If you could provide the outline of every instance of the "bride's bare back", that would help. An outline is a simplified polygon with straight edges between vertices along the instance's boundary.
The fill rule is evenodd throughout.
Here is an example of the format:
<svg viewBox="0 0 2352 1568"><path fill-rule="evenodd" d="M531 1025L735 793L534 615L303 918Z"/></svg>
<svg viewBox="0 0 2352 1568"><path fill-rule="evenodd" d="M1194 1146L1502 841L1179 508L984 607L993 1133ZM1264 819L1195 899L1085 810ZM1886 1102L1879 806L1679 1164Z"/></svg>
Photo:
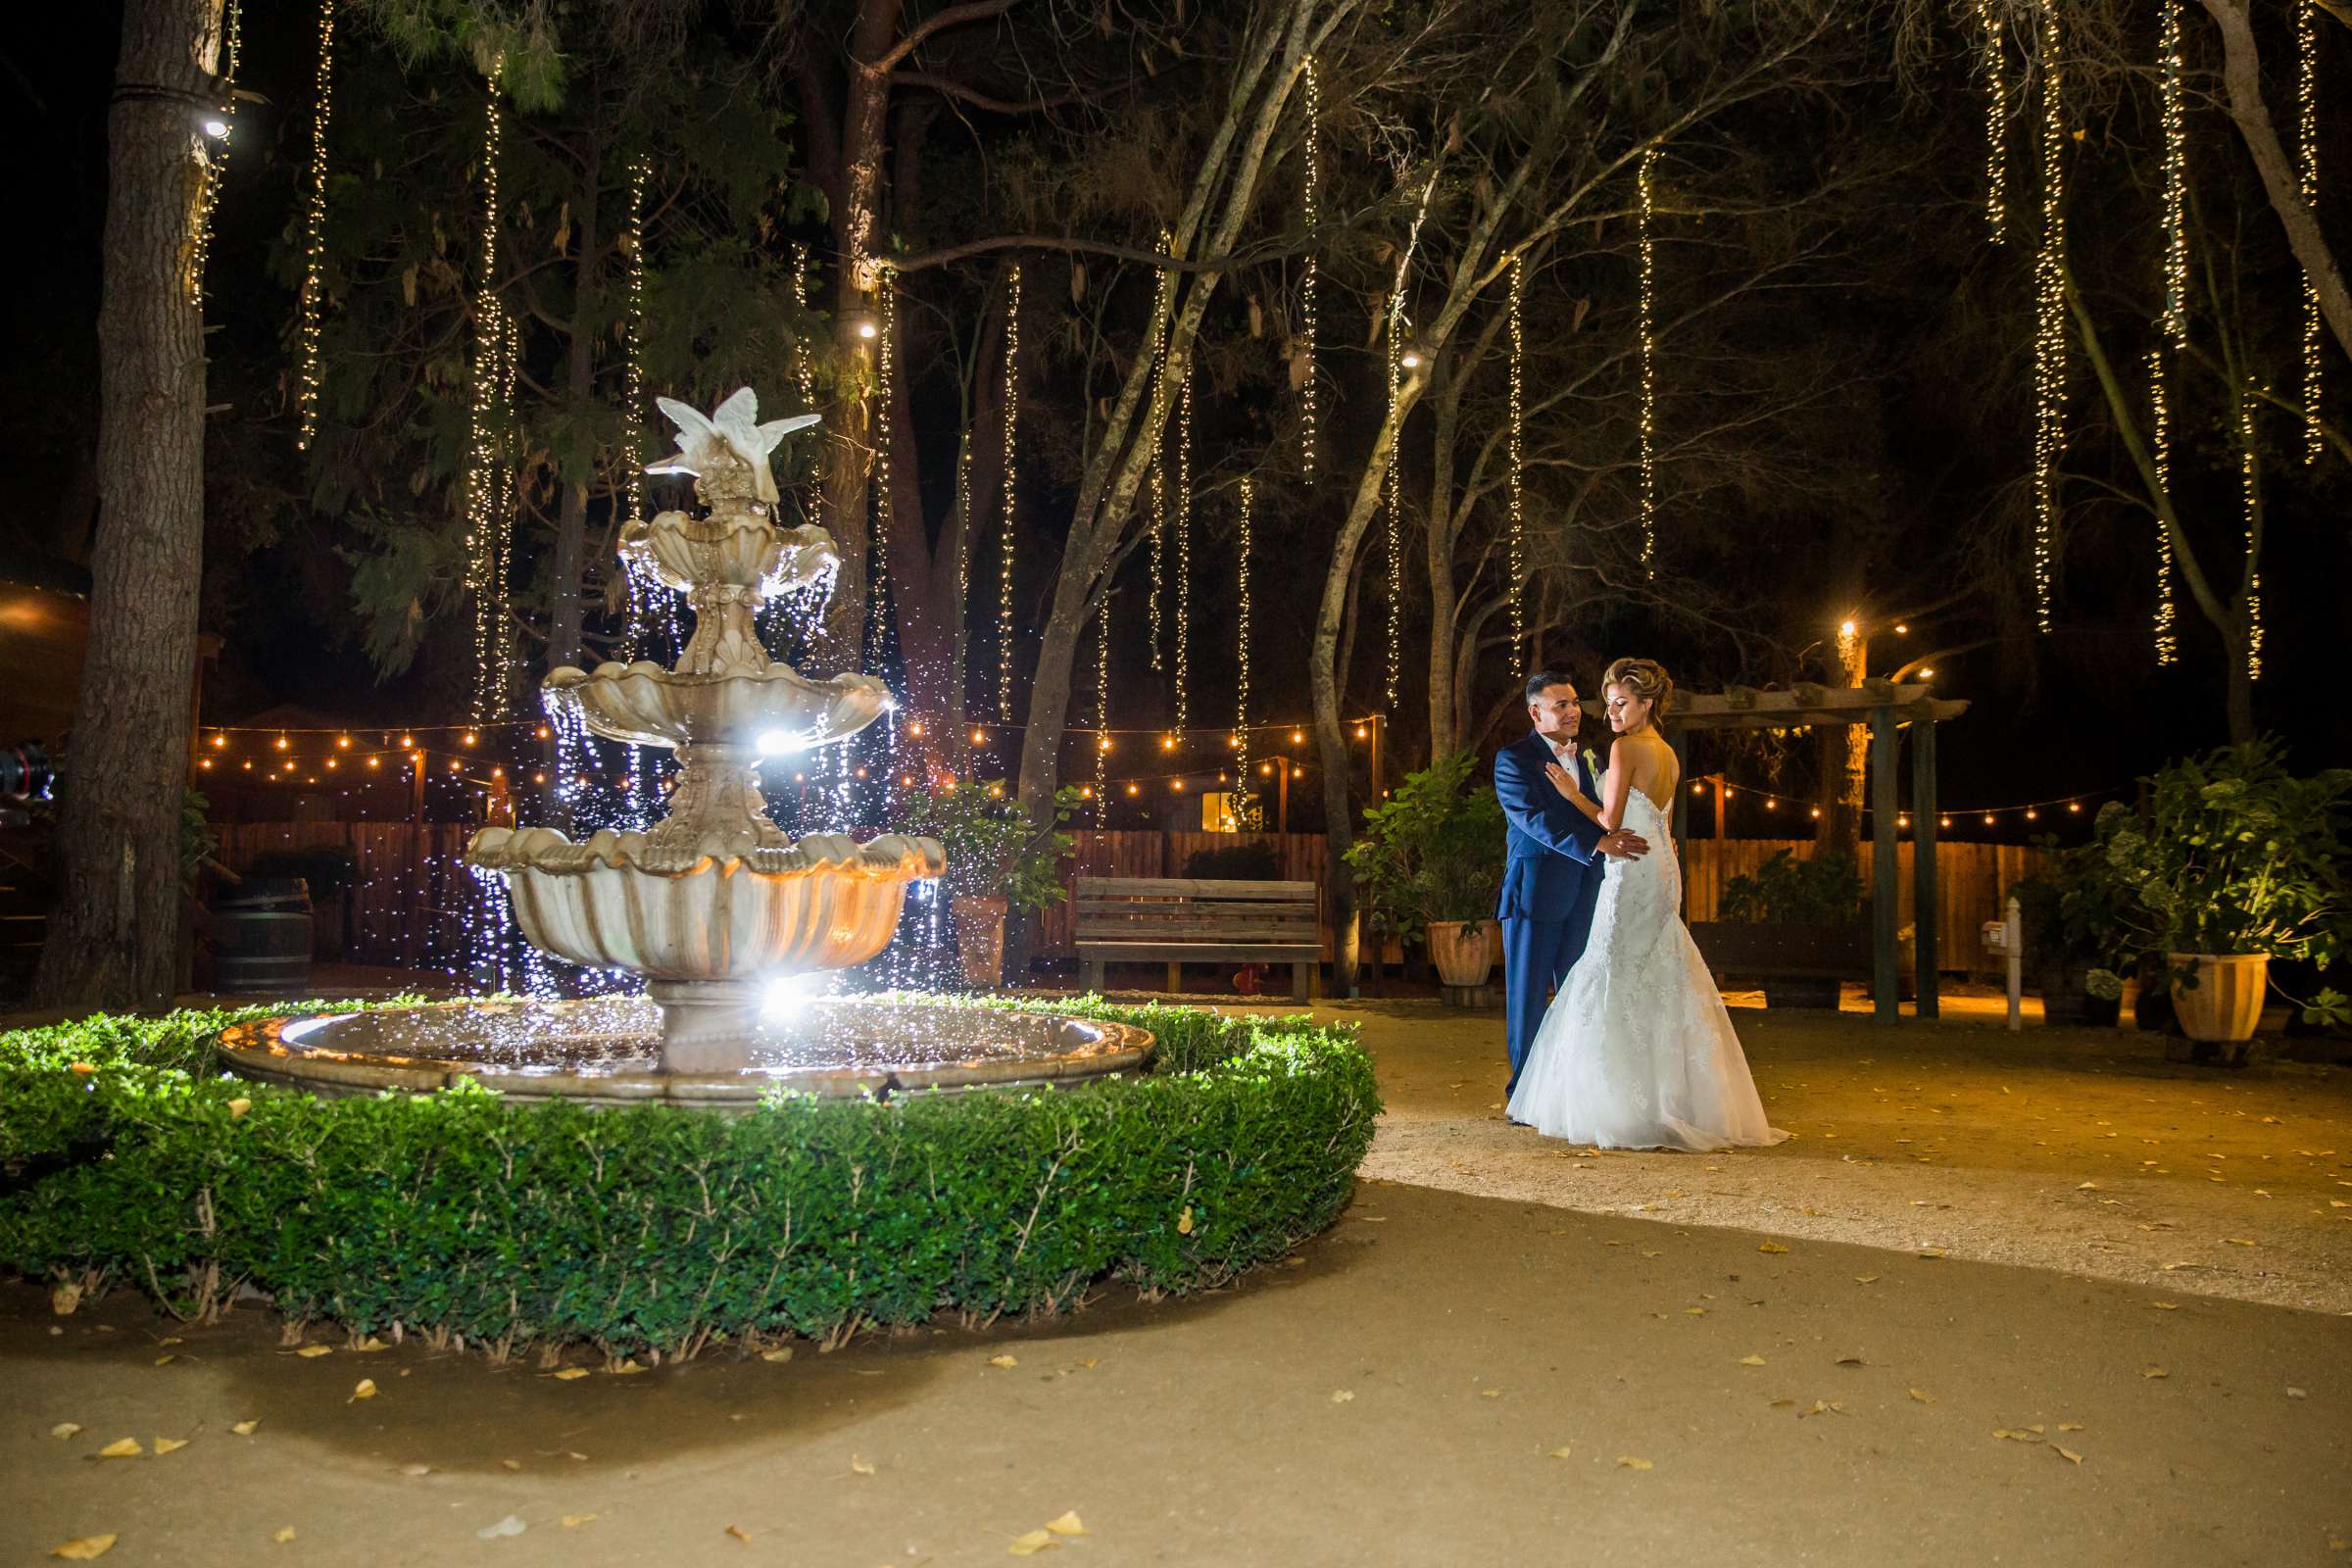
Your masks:
<svg viewBox="0 0 2352 1568"><path fill-rule="evenodd" d="M1631 787L1644 795L1662 812L1669 812L1680 781L1680 759L1652 726L1618 737L1612 743L1610 770L1627 769Z"/></svg>

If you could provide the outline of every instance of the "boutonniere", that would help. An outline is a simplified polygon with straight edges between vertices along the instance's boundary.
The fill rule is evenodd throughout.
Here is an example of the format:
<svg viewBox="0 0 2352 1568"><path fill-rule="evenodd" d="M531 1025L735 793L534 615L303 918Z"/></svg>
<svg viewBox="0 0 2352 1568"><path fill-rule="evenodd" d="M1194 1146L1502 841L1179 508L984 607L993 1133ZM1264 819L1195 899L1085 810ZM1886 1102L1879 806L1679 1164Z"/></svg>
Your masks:
<svg viewBox="0 0 2352 1568"><path fill-rule="evenodd" d="M1600 770L1595 751L1589 747L1583 750L1582 756L1589 776L1597 777Z"/></svg>

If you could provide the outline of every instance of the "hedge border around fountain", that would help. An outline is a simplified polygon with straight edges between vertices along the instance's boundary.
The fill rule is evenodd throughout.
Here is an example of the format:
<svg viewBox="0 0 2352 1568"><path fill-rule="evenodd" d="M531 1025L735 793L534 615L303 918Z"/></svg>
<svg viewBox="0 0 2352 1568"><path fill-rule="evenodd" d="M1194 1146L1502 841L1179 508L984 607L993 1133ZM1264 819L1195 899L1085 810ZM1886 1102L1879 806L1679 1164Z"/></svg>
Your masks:
<svg viewBox="0 0 2352 1568"><path fill-rule="evenodd" d="M609 1353L692 1353L708 1344L804 1335L837 1340L862 1326L913 1324L945 1309L979 1317L1057 1309L1105 1278L1174 1294L1217 1287L1331 1224L1348 1200L1381 1102L1353 1027L1085 999L1051 1004L1052 1011L1140 1024L1159 1038L1154 1070L1066 1090L912 1097L890 1103L779 1100L739 1114L512 1104L483 1090L327 1101L213 1074L210 1049L221 1027L287 1007L90 1020L0 1034L0 1267L33 1278L133 1283L184 1316L215 1313L243 1286L268 1294L290 1320L334 1320L353 1332L425 1333L497 1349L587 1342Z"/></svg>

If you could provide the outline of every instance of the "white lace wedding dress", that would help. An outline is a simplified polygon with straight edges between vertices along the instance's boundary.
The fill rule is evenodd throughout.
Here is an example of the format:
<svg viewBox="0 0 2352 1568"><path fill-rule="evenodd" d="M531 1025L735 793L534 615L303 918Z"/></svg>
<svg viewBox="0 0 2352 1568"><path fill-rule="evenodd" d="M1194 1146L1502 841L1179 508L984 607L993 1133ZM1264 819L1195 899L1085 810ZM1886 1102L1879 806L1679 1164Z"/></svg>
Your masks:
<svg viewBox="0 0 2352 1568"><path fill-rule="evenodd" d="M1588 946L1556 995L1532 1046L1506 1112L1547 1136L1599 1147L1699 1151L1777 1144L1788 1135L1769 1126L1728 1011L1680 913L1681 874L1669 823L1657 805L1637 788L1629 795L1623 825L1647 840L1651 850L1640 859L1606 858Z"/></svg>

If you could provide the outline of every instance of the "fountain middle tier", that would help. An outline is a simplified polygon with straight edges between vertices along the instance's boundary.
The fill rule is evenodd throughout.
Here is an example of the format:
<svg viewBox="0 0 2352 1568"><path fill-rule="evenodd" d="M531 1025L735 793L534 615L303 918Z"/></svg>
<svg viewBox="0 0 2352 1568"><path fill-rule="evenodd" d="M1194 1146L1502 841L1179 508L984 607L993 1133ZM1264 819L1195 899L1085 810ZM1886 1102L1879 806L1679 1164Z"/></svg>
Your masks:
<svg viewBox="0 0 2352 1568"><path fill-rule="evenodd" d="M608 662L589 672L567 665L549 674L544 687L554 701L577 703L586 727L601 737L622 743L662 747L714 744L754 749L770 754L796 752L844 740L869 725L892 706L888 687L878 678L853 672L814 682L780 662L705 674L669 670L648 660L631 663Z"/></svg>

